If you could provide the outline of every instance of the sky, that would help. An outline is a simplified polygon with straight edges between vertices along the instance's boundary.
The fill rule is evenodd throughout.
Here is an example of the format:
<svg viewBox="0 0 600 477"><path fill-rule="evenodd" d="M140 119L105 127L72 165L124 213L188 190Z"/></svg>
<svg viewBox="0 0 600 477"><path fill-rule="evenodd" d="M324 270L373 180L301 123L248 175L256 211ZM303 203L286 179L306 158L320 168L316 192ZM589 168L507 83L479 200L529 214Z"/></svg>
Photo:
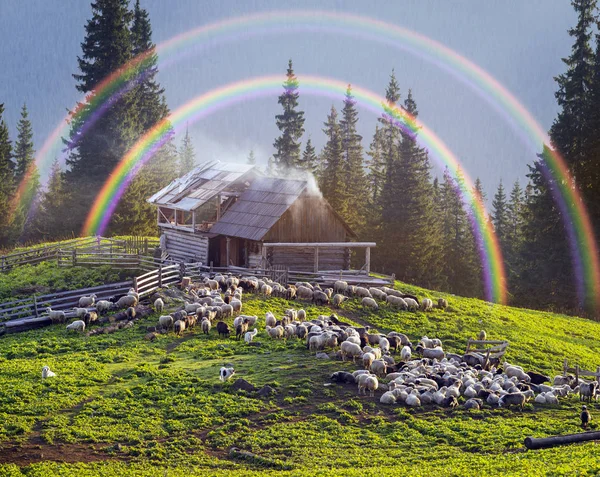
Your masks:
<svg viewBox="0 0 600 477"><path fill-rule="evenodd" d="M283 82L290 57L300 82L300 108L306 113L304 143L309 136L320 151L326 139L321 129L332 104L340 111L343 98L317 97L302 93L302 75L324 76L357 85L383 95L393 68L404 99L410 87L419 110L419 118L448 145L472 178L480 177L488 196L487 207L501 179L508 189L516 179L526 185L527 164L535 160L536 147L523 139L523 131L448 70L425 60L419 52L413 53L355 35L342 35L338 31L298 32L284 22L275 34L261 35L246 31L228 39L193 45L170 58L160 58L158 80L164 88L171 111L201 94L228 83L257 76L280 74ZM513 93L546 131L557 115L555 76L565 71L561 58L569 55L572 43L567 31L576 22L575 13L567 0L510 0L499 2L465 0L317 1L255 0L251 1L141 0L150 15L154 41L158 44L192 28L233 17L274 10L325 10L355 14L392 23L436 40L482 67ZM91 9L89 0L0 0L0 96L13 141L22 104L26 102L34 130L34 142L37 150L81 97L72 74L77 72L77 61ZM239 102L188 126L199 161L216 159L244 163L251 148L262 164L274 153L273 142L279 133L273 117L281 112L276 93L269 97ZM366 150L371 142L377 115L359 105L359 130ZM441 177L442 168L433 156L433 174ZM181 145L182 131L175 140Z"/></svg>

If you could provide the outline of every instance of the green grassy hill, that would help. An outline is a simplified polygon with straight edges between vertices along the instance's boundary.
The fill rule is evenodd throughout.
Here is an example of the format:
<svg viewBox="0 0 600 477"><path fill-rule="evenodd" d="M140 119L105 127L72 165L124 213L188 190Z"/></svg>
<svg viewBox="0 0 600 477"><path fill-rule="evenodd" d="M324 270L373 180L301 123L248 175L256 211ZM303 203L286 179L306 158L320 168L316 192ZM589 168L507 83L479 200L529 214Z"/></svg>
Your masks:
<svg viewBox="0 0 600 477"><path fill-rule="evenodd" d="M264 312L280 314L289 307L306 308L309 319L332 310L279 299L245 296L244 314L257 314L261 318L256 348L231 339L219 339L214 328L207 337L197 328L181 337L161 335L155 342L144 341L145 328L156 323L156 315L140 321L139 326L109 335L83 336L66 334L63 325L0 338L0 475L55 476L111 476L270 475L342 475L352 476L402 474L414 476L449 475L597 475L600 471L600 456L595 442L539 451L523 451L524 437L579 432L579 400L575 397L565 398L557 408L528 404L524 412L486 407L483 411L443 410L433 406L417 409L381 405L377 398L358 396L354 385L324 386L331 371L358 369L351 363L316 359L298 340L272 341L264 332ZM365 311L358 300L348 300L337 313L347 321L370 324L382 331L394 330L404 332L415 342L423 335L443 339L445 351L464 352L466 340L485 328L490 339L509 339L508 361L552 375L560 373L564 357L590 370L600 364L600 324L589 320L494 305L481 301L434 293L397 282L397 288L433 298L445 296L450 304L449 310L424 313L395 312L384 305L378 312ZM238 375L258 387L268 384L278 390L274 397L262 400L254 393L237 392L218 380L218 369L225 364L233 364ZM228 455L232 446L255 453L245 461ZM58 377L41 382L41 367L48 364ZM600 408L594 402L591 415L600 421Z"/></svg>

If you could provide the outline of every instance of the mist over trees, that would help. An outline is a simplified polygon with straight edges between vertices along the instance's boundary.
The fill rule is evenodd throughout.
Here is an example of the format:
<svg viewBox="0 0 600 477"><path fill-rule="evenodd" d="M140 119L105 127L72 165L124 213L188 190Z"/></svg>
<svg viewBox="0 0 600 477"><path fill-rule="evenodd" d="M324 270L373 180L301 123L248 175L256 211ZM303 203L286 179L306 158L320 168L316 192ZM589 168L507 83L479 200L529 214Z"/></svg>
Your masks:
<svg viewBox="0 0 600 477"><path fill-rule="evenodd" d="M434 175L428 151L420 145L419 131L408 118L419 118L418 98L392 68L379 115L366 139L357 133L361 120L351 84L321 120L322 130L305 131L305 113L302 109L302 74L297 76L289 59L273 124L280 130L273 143L272 157L258 157L250 150L246 162L261 166L266 174L284 174L292 168L313 173L326 199L361 239L378 242L372 256L372 268L407 282L466 296L484 297L482 267L483 244L476 240L476 217L469 195L481 201L490 213L482 219L493 227L503 251L510 304L583 313L587 308L578 301L569 244L562 214L553 196L558 188L544 161L554 149L563 156L594 224L596 237L600 236L600 38L596 0L573 0L578 21L569 32L573 42L571 54L563 59L565 71L556 78L558 114L549 131L551 142L529 163L529 172L522 182L486 184L497 191L488 198L479 177L468 194L461 170L456 174L447 169ZM169 110L164 91L157 78L158 64L149 15L138 0L132 6L129 0L97 0L92 3L90 18L86 24L75 78L77 91L87 96L70 123L69 135L65 138L66 164L55 161L48 181L42 189L35 162L35 127L24 104L12 139L4 115L4 105L0 102L0 211L0 248L8 248L18 243L64 238L79 234L95 197L119 161L143 135L168 118ZM129 185L109 224L108 234L156 234L155 209L145 201L154 192L206 159L196 153L188 129L176 149L172 127L162 147L144 164ZM121 68L125 86L102 115L83 133L82 126L94 107L92 102L104 79ZM145 61L129 63L141 54Z"/></svg>

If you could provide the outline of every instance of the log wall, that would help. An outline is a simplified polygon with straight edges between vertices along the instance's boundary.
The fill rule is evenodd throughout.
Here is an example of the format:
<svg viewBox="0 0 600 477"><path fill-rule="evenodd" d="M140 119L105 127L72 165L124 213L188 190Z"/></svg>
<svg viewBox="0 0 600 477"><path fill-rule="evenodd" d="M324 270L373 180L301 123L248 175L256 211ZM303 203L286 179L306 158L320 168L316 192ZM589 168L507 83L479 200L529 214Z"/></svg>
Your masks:
<svg viewBox="0 0 600 477"><path fill-rule="evenodd" d="M208 237L181 230L165 228L162 228L162 234L165 238L165 244L166 250L174 259L186 262L195 262L199 261L203 263L208 263Z"/></svg>
<svg viewBox="0 0 600 477"><path fill-rule="evenodd" d="M314 271L315 259L314 261L315 250L312 248L289 247L268 248L268 260L271 265L282 265L287 267L291 270L300 271ZM318 270L342 270L348 268L347 249L343 248L320 248L318 259Z"/></svg>

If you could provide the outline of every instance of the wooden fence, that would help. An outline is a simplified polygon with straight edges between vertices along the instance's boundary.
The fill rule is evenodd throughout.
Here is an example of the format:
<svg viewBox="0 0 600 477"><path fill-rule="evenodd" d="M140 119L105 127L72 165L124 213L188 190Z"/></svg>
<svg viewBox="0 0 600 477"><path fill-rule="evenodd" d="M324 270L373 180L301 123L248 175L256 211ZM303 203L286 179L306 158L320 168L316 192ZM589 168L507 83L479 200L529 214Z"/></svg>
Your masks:
<svg viewBox="0 0 600 477"><path fill-rule="evenodd" d="M565 359L563 365L563 376L567 376L568 372L574 374L576 378L576 382L580 381L579 380L580 376L591 377L597 381L600 387L600 366L598 366L595 372L586 370L579 367L579 365L575 365L575 367L571 368L568 365L568 361L569 360Z"/></svg>
<svg viewBox="0 0 600 477"><path fill-rule="evenodd" d="M507 350L509 345L509 342L505 340L478 340L468 339L465 354L476 353L484 355L485 359L483 365L484 369L488 368L491 359L495 359L499 360L503 357Z"/></svg>
<svg viewBox="0 0 600 477"><path fill-rule="evenodd" d="M134 288L141 298L149 295L158 289L172 284L180 282L183 277L182 272L182 268L180 264L171 264L173 265L161 266L157 269L153 270L133 279L133 286Z"/></svg>
<svg viewBox="0 0 600 477"><path fill-rule="evenodd" d="M71 250L59 250L57 255L58 265L62 267L84 266L88 267L105 266L110 266L116 268L135 270L143 270L147 271L156 269L162 262L159 258L156 260L141 254L137 254L125 253L119 250L110 250L106 251L98 250L87 250L73 249Z"/></svg>

